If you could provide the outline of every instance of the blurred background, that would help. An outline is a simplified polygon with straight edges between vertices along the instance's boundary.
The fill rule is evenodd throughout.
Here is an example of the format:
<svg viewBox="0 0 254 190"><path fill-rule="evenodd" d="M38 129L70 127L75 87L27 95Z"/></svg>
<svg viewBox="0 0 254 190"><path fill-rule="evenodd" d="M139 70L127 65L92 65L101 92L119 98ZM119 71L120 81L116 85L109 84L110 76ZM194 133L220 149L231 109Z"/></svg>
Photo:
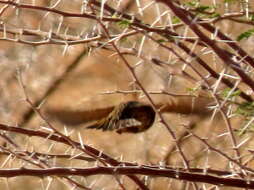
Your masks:
<svg viewBox="0 0 254 190"><path fill-rule="evenodd" d="M169 132L157 116L154 125L145 132L137 134L120 134L95 130L86 130L85 126L91 121L103 118L107 114L99 114L97 110L110 109L121 102L136 100L151 104L135 81L129 69L109 43L101 26L96 20L78 16L68 17L52 11L31 8L35 6L40 7L50 7L60 11L78 14L83 13L94 14L85 1L77 0L69 1L65 0L55 1L48 0L34 1L26 0L18 3L31 6L26 8L1 2L0 23L1 39L0 48L0 123L38 130L48 124L34 112L25 100L24 93L18 79L18 73L22 74L27 94L34 104L54 127L61 131L68 130L72 139L79 141L80 135L83 142L119 160L144 164L162 164L177 167L184 167L183 161ZM117 22L104 21L118 48L124 55L142 85L150 95L161 115L174 133L191 167L210 168L231 171L230 161L213 152L198 140L189 134L183 126L188 126L198 136L207 138L210 145L234 158L235 153L225 120L216 107L217 103L211 91L221 98L222 107L234 131L234 135L238 143L245 141L239 149L243 162L251 168L253 155L248 151L252 149L253 104L246 113L238 107L245 101L236 90L228 94L231 89L219 80L213 78L196 60L174 44L155 33L148 33L154 36L155 42L142 33L129 26L129 21L124 20ZM120 12L134 16L146 24L158 29L166 27L183 37L176 40L185 45L215 71L219 74L223 73L235 87L239 87L249 97L253 96L253 92L229 67L225 66L215 53L204 45L199 45L196 37L190 29L164 5L151 1L139 0L135 1L131 0L111 1L101 1ZM253 28L253 1L203 0L201 1L178 1L183 5L223 33L235 41L244 32ZM34 177L17 177L9 179L1 178L0 189L72 189L64 180L57 177L39 179ZM10 137L25 150L56 154L75 154L78 150L73 150L65 145L38 138L8 133ZM190 182L150 176L146 179L149 189L195 189ZM113 176L100 176L83 177L72 177L77 181L94 189L120 189ZM61 159L51 159L51 166L81 167L94 166L96 162ZM8 154L0 156L2 168L14 168L24 166L34 167L14 157L8 160ZM173 48L186 60L206 78L211 90L207 89L207 84L192 68L166 49L156 43L161 40L166 46ZM236 42L251 56L253 51L253 35ZM136 185L124 176L120 176L126 189L137 189ZM117 14L111 14L106 11L102 14L102 8L95 7L95 13L112 19L117 18ZM220 47L234 54L233 50L223 42L217 42ZM247 74L253 79L252 68L248 66L243 66ZM214 189L213 185L199 184L201 189ZM243 12L247 6L250 14L248 20ZM205 32L210 38L216 38L216 34ZM234 189L231 187L217 187L217 189ZM1 146L6 146L4 140L0 139ZM228 19L219 18L231 14ZM90 38L97 39L86 42ZM160 64L153 60L159 60ZM187 41L193 39L192 43Z"/></svg>

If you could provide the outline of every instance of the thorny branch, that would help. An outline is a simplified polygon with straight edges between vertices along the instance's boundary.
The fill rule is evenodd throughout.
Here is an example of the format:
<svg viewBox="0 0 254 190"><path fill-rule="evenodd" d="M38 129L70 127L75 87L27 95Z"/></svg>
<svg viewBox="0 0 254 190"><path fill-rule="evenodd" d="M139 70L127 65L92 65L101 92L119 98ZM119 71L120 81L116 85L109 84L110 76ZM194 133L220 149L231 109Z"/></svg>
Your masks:
<svg viewBox="0 0 254 190"><path fill-rule="evenodd" d="M111 164L111 166L107 167L103 166L99 166L92 168L83 169L79 168L61 168L39 169L31 169L25 168L6 170L1 170L1 177L12 177L20 175L44 176L47 175L55 175L59 174L59 172L63 175L81 175L85 176L90 175L106 174L110 174L115 173L123 175L139 174L146 175L161 176L179 179L183 179L188 180L195 182L205 182L209 183L212 178L212 184L222 184L231 186L244 187L252 188L254 182L248 181L244 181L241 179L232 178L226 176L237 176L237 173L232 173L225 171L206 169L191 168L187 169L179 168L172 168L165 166L141 165L133 163L125 162L119 162L105 154L87 145L82 145L78 142L74 142L76 147L81 146L88 150L94 154L98 154L102 159ZM29 136L35 136L51 140L69 145L71 145L66 139L57 135L37 130L23 129L23 128L4 125L0 124L0 129L6 131L13 132ZM203 140L201 141L205 142L209 147L209 144ZM223 156L227 157L223 152ZM254 173L250 168L249 170ZM218 151L215 148L214 151ZM192 174L196 174L193 177ZM218 175L219 177L213 176ZM75 155L72 157L75 158Z"/></svg>
<svg viewBox="0 0 254 190"><path fill-rule="evenodd" d="M226 177L218 177L206 174L195 174L187 172L179 171L177 169L173 170L161 168L151 168L143 166L139 166L135 167L131 166L106 167L105 167L100 166L96 167L92 167L83 169L81 168L61 168L39 169L30 169L24 168L8 170L0 170L0 177L5 177L28 176L33 176L42 177L56 175L67 176L72 175L85 176L98 175L103 174L110 175L114 174L123 175L137 174L142 175L151 175L155 177L167 177L176 179L181 180L185 180L195 182L205 182L216 185L222 185L234 187L240 187L245 188L254 189L254 181L247 181L240 179Z"/></svg>
<svg viewBox="0 0 254 190"><path fill-rule="evenodd" d="M108 1L102 1L92 0L83 2L81 11L65 11L58 7L60 0L53 6L40 6L33 3L27 4L12 0L6 1L0 1L2 7L0 11L1 23L0 21L1 41L15 42L29 46L62 45L66 47L80 45L87 48L72 65L77 65L84 54L88 55L87 50L106 50L122 62L127 72L131 74L134 83L139 89L107 91L101 94L140 94L144 95L157 112L159 122L165 126L172 139L174 144L165 157L165 163L167 163L172 150L176 150L182 160L184 167L171 167L163 164L149 165L120 161L85 143L72 140L69 135L61 132L45 117L37 106L54 91L58 89L59 84L63 81L61 77L34 103L29 98L25 83L19 74L19 81L24 91L26 102L30 105L30 109L23 119L22 127L0 124L0 138L6 143L1 147L0 155L7 157L1 167L6 167L8 163L17 159L30 165L19 168L5 169L0 170L1 177L33 176L43 177L56 175L68 181L74 188L93 189L69 176L112 175L120 189L127 189L121 175L127 176L141 189L149 190L150 186L136 175L143 175L152 177L162 177L179 180L184 180L194 184L195 189L199 189L197 182L250 189L254 189L254 182L250 180L253 176L254 170L248 165L254 158L250 149L247 155L250 158L245 160L246 152L241 147L250 142L250 138L243 139L234 132L240 128L235 126L231 119L234 111L244 105L248 106L247 120L246 129L253 124L253 100L254 82L253 77L254 59L236 40L225 33L215 24L226 21L241 24L254 25L250 15L254 13L245 1L244 9L237 12L231 12L212 17L216 12L216 6L213 7L213 11L206 11L207 7L189 4L182 4L177 1L158 0L145 3L139 0L125 2L127 7L137 6L138 13L134 14L129 13L119 6L123 1L118 1L116 6ZM218 111L222 117L227 130L224 135L230 138L229 148L235 155L228 153L223 149L212 144L209 140L202 137L194 131L200 129L196 126L191 129L186 127L180 136L166 119L165 113L174 112L179 114L194 113L192 105L190 111L185 109L184 101L179 103L165 108L165 105L156 103L154 95L162 95L188 99L203 98L211 99L212 105L207 104L199 112L213 111L212 121ZM194 95L186 92L177 93L166 90L150 90L144 85L136 71L139 65L157 66L172 78L182 77L200 86L202 92L210 96ZM203 148L215 153L225 160L232 171L210 169L209 164L204 164L204 170L190 164L191 157L187 153L182 138L186 137L197 140ZM41 22L37 28L15 25L4 18L5 14L14 10L28 10L48 16L53 15L60 18L55 29L53 26L48 30L41 27ZM72 154L43 153L35 150L31 151L16 143L16 137L8 137L9 133L14 133L28 137L37 137L67 145L70 149L75 150ZM90 28L74 33L68 31L68 25L63 33L63 19L78 18L82 21L93 21ZM95 162L93 167L72 168L56 167L50 164L53 159L66 159L78 161ZM46 124L50 132L46 132L41 128L34 130L23 128L35 112ZM154 6L156 17L152 22L143 21L146 10ZM204 54L212 54L214 66L203 58ZM76 66L70 66L62 73L63 77L67 76ZM149 48L144 51L146 44L157 47L158 51L151 52ZM222 97L220 93L226 85L229 89L229 93ZM131 56L138 60L135 66L127 57ZM82 114L89 118L89 111L85 110ZM254 31L248 31L246 35L251 35ZM165 50L167 52L165 57L161 50ZM175 64L180 66L176 68L171 66ZM190 69L194 73L189 73L186 69ZM189 35L189 28L194 36ZM163 2L163 7L158 2ZM214 65L220 65L219 69ZM81 123L86 121L82 118ZM211 138L211 133L207 136Z"/></svg>

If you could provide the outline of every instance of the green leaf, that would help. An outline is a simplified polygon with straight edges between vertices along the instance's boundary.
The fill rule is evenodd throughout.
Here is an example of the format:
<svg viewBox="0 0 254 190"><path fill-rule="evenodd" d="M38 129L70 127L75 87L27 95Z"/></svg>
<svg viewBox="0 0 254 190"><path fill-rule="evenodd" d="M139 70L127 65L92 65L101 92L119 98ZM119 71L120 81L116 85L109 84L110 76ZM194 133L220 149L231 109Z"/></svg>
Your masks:
<svg viewBox="0 0 254 190"><path fill-rule="evenodd" d="M237 114L248 117L250 116L254 116L254 102L247 102L240 104L235 112Z"/></svg>
<svg viewBox="0 0 254 190"><path fill-rule="evenodd" d="M251 21L254 21L254 14L251 14L249 17Z"/></svg>
<svg viewBox="0 0 254 190"><path fill-rule="evenodd" d="M117 22L117 24L118 24L120 28L127 28L131 25L131 21L129 20L124 19L124 20Z"/></svg>
<svg viewBox="0 0 254 190"><path fill-rule="evenodd" d="M186 3L187 6L192 7L197 7L198 6L200 2L197 0L193 0L191 1Z"/></svg>
<svg viewBox="0 0 254 190"><path fill-rule="evenodd" d="M232 98L240 95L241 93L241 91L239 90L237 90L233 92L232 93L230 88L226 88L221 92L221 96L224 98L227 98L231 99Z"/></svg>
<svg viewBox="0 0 254 190"><path fill-rule="evenodd" d="M224 3L233 3L237 2L237 0L224 0Z"/></svg>
<svg viewBox="0 0 254 190"><path fill-rule="evenodd" d="M190 88L186 88L187 92L191 95L196 95L194 94L200 90L200 86L196 86L198 87Z"/></svg>
<svg viewBox="0 0 254 190"><path fill-rule="evenodd" d="M197 6L197 11L204 12L206 10L208 10L212 8L210 6L206 6L202 5L198 7Z"/></svg>
<svg viewBox="0 0 254 190"><path fill-rule="evenodd" d="M167 42L163 39L158 39L157 41L158 43L162 43Z"/></svg>
<svg viewBox="0 0 254 190"><path fill-rule="evenodd" d="M254 29L251 29L247 31L242 33L237 37L237 41L240 41L244 39L247 39L254 34Z"/></svg>
<svg viewBox="0 0 254 190"><path fill-rule="evenodd" d="M112 16L112 18L119 18L119 15L116 13L115 12Z"/></svg>
<svg viewBox="0 0 254 190"><path fill-rule="evenodd" d="M178 17L174 16L172 18L172 24L177 24L181 22L181 21Z"/></svg>
<svg viewBox="0 0 254 190"><path fill-rule="evenodd" d="M209 14L209 18L213 18L220 17L220 14L218 13L214 13L210 15Z"/></svg>

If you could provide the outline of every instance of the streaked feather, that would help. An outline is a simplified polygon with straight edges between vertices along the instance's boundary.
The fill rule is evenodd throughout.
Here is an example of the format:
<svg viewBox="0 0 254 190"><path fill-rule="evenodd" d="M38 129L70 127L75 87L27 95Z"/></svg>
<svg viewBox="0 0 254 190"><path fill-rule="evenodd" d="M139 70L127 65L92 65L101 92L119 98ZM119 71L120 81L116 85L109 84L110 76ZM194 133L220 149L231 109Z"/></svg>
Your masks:
<svg viewBox="0 0 254 190"><path fill-rule="evenodd" d="M113 111L106 117L87 127L87 129L100 129L104 131L110 130L109 131L115 130L119 133L125 132L134 133L145 131L147 129L153 124L155 117L155 113L152 107L149 105L144 104L140 102L134 101L130 101L128 102L122 103L115 107Z"/></svg>

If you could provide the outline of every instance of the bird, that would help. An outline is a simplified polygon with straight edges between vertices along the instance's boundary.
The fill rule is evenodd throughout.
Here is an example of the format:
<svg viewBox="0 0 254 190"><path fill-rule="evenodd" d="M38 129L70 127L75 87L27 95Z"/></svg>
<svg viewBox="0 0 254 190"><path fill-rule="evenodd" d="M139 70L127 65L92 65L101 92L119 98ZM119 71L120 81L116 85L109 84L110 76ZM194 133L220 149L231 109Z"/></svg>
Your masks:
<svg viewBox="0 0 254 190"><path fill-rule="evenodd" d="M115 130L118 134L125 133L137 133L145 131L153 125L155 118L155 114L156 116L154 109L150 105L142 103L138 101L127 101L129 102L124 102L114 107L114 109L105 117L86 127L86 129L99 129L105 131L111 131Z"/></svg>

